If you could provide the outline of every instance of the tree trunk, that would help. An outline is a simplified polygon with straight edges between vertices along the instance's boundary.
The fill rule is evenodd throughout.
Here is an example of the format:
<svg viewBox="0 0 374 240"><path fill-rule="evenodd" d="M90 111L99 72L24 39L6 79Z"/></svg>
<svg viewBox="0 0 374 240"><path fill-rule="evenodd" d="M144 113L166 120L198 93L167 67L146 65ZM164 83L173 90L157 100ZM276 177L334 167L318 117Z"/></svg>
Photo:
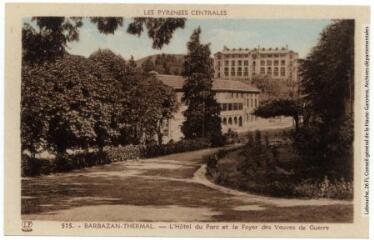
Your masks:
<svg viewBox="0 0 374 240"><path fill-rule="evenodd" d="M299 128L299 117L297 114L295 117L294 115L295 127L296 132L298 132Z"/></svg>

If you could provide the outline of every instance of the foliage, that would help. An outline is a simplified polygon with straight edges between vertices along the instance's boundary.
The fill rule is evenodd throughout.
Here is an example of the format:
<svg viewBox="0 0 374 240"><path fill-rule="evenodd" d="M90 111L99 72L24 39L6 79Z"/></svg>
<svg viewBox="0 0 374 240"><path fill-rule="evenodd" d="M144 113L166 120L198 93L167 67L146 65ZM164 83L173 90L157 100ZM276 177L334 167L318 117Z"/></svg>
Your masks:
<svg viewBox="0 0 374 240"><path fill-rule="evenodd" d="M79 30L83 25L84 22L82 17L33 17L30 22L35 22L37 29L29 23L25 23L22 30L22 40L23 60L29 64L45 62L46 61L52 61L62 56L66 53L67 43L79 40ZM147 30L148 36L153 40L153 48L160 49L165 45L169 43L175 30L184 27L186 19L182 18L134 18L127 28L127 33L139 35L143 32L143 24ZM113 34L118 29L123 26L123 18L119 17L89 17L90 21L97 25L99 32L106 34Z"/></svg>
<svg viewBox="0 0 374 240"><path fill-rule="evenodd" d="M147 58L146 61L145 60L142 64L142 70L145 72L149 72L155 70L155 67L153 61L152 62L151 58Z"/></svg>
<svg viewBox="0 0 374 240"><path fill-rule="evenodd" d="M231 129L229 129L228 132L226 132L223 136L224 140L225 138L225 143L228 144L240 143L240 141L239 134L235 131L234 131Z"/></svg>
<svg viewBox="0 0 374 240"><path fill-rule="evenodd" d="M136 68L134 61L127 64L121 56L116 55L109 50L99 50L90 56L90 59L96 62L110 73L120 88L113 90L114 95L118 95L117 100L112 102L117 106L111 121L116 123L120 133L118 142L122 144L134 144L143 143L153 140L156 134L160 145L162 141L161 130L162 122L170 119L178 107L175 93L172 88L165 85L160 81L146 72L142 72Z"/></svg>
<svg viewBox="0 0 374 240"><path fill-rule="evenodd" d="M280 98L280 93L281 87L279 81L279 79L274 79L270 77L272 76L266 75L255 75L252 79L251 83L261 90L262 94L260 95L266 100L276 99Z"/></svg>
<svg viewBox="0 0 374 240"><path fill-rule="evenodd" d="M26 117L21 119L21 136L24 142L28 142L34 145L31 149L35 150L38 145L42 145L47 149L60 155L64 153L66 149L75 146L80 145L84 147L95 144L97 135L95 128L95 123L99 121L106 125L110 119L111 105L104 91L112 91L107 85L115 88L115 86L108 84L109 78L100 67L91 62L79 57L67 56L69 55L52 63L34 66L22 65L22 78L21 117ZM30 119L34 119L35 124L29 125ZM23 145L24 149L31 146Z"/></svg>
<svg viewBox="0 0 374 240"><path fill-rule="evenodd" d="M291 197L314 198L353 199L353 186L351 181L346 181L344 178L332 180L325 176L322 180L311 175L311 169L307 166L300 166L304 171L294 170L299 173L291 174L286 174L285 171L280 171L275 168L270 168L265 164L266 158L262 158L262 162L259 166L255 160L262 156L254 155L254 151L243 160L237 158L235 154L247 153L248 149L248 144L244 147L238 148L228 155L231 150L224 150L218 154L212 154L207 157L207 174L210 179L218 184L229 187L255 193L277 197ZM253 138L252 134L249 142L252 146L261 139L259 134ZM267 158L271 157L268 154ZM225 160L230 158L230 161ZM237 161L232 161L233 158Z"/></svg>
<svg viewBox="0 0 374 240"><path fill-rule="evenodd" d="M135 127L134 129L136 141L135 143L146 143L154 141L154 135L158 136L158 143L162 144L162 123L170 119L178 107L175 93L171 87L165 85L159 80L153 76L149 76L139 80L137 87L130 93L131 101L130 109L132 110L129 115L131 125Z"/></svg>
<svg viewBox="0 0 374 240"><path fill-rule="evenodd" d="M311 53L304 62L301 67L302 92L305 98L306 106L304 116L303 128L294 138L295 146L302 157L325 171L320 175L327 174L335 178L342 176L348 178L352 178L353 126L353 86L354 64L354 20L340 20L334 22L323 31L318 44L313 49ZM338 167L340 171L334 170Z"/></svg>
<svg viewBox="0 0 374 240"><path fill-rule="evenodd" d="M44 174L48 174L54 172L69 171L73 169L77 169L97 165L101 165L113 162L131 160L129 159L150 158L168 154L177 153L202 149L210 147L211 145L210 141L206 139L195 139L193 140L182 140L175 143L171 143L160 145L133 145L131 144L123 146L106 146L103 148L103 152L97 151L87 151L72 153L71 154L65 153L63 158L56 158L52 160L41 159L22 154L22 176L34 176Z"/></svg>
<svg viewBox="0 0 374 240"><path fill-rule="evenodd" d="M347 181L342 178L338 180L332 181L325 177L322 181L318 182L303 181L302 183L298 184L294 187L294 194L298 196L316 197L321 198L347 199L352 200L353 198L353 186L352 182Z"/></svg>
<svg viewBox="0 0 374 240"><path fill-rule="evenodd" d="M39 29L38 31L28 23L25 23L22 32L22 58L23 62L27 62L28 64L35 63L40 63L40 62L53 60L57 57L63 56L66 52L65 48L66 48L68 42L77 41L79 38L79 29L82 25L82 18L73 17L69 18L61 17L33 17L31 20L35 22Z"/></svg>
<svg viewBox="0 0 374 240"><path fill-rule="evenodd" d="M127 31L128 33L133 34L140 36L144 29L143 26L145 26L147 30L148 35L153 41L152 47L156 49L161 49L164 44L169 44L170 41L175 30L179 28L184 28L186 19L184 18L149 18L139 17L133 19L133 22L129 24Z"/></svg>
<svg viewBox="0 0 374 240"><path fill-rule="evenodd" d="M275 100L271 100L263 103L258 107L255 110L253 114L260 117L265 118L271 118L279 116L288 116L293 117L295 123L295 127L297 131L299 127L299 118L302 113L302 106L300 102L300 101L292 99L277 99Z"/></svg>
<svg viewBox="0 0 374 240"><path fill-rule="evenodd" d="M187 45L188 49L188 53L185 58L183 76L186 80L183 87L183 96L182 101L188 106L187 110L183 113L186 119L183 123L182 132L187 139L192 139L202 137L209 137L214 144L218 145L222 140L222 136L220 120L219 116L220 112L219 105L215 99L215 95L212 89L213 66L210 57L210 50L209 45L201 44L200 41L201 28L197 28L193 33Z"/></svg>

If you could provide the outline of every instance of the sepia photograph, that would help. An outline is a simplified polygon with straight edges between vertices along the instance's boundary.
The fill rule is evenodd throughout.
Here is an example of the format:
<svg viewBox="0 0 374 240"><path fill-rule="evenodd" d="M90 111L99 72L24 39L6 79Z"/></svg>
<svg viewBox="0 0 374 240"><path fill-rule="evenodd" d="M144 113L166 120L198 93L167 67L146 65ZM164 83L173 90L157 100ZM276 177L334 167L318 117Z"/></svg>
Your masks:
<svg viewBox="0 0 374 240"><path fill-rule="evenodd" d="M353 129L354 19L298 19L294 20L154 18L94 17L38 17L23 18L22 40L21 136L22 148L22 219L31 220L81 221L262 222L353 222Z"/></svg>
<svg viewBox="0 0 374 240"><path fill-rule="evenodd" d="M369 40L369 7L226 5L48 4L9 4L6 9L5 88L5 196L4 201L5 233L11 235L201 237L367 237L369 210Z"/></svg>

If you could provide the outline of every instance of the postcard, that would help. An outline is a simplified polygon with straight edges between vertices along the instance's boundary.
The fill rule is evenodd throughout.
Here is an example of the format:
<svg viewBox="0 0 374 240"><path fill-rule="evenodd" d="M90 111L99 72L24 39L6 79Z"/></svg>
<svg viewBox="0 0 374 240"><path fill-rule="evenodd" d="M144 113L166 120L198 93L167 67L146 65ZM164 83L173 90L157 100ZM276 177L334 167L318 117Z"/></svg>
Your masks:
<svg viewBox="0 0 374 240"><path fill-rule="evenodd" d="M107 236L250 237L368 237L369 199L369 83L369 6L177 5L147 4L38 4L14 3L6 5L5 166L5 234L10 235Z"/></svg>

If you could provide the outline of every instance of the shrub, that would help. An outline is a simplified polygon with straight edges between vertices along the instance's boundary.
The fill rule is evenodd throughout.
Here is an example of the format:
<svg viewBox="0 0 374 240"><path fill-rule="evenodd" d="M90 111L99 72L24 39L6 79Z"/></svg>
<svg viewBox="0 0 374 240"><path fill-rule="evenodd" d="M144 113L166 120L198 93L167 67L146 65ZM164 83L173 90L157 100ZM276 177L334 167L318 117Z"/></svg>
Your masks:
<svg viewBox="0 0 374 240"><path fill-rule="evenodd" d="M352 183L343 179L338 180L334 181L330 181L326 176L323 181L317 182L312 182L305 181L302 183L295 186L295 195L314 198L325 198L346 199L353 199L353 187Z"/></svg>
<svg viewBox="0 0 374 240"><path fill-rule="evenodd" d="M223 135L223 138L226 144L232 144L239 143L240 141L239 134L231 129L229 129L228 132Z"/></svg>
<svg viewBox="0 0 374 240"><path fill-rule="evenodd" d="M209 139L202 139L184 140L176 142L169 142L168 144L160 145L152 144L154 145L141 145L111 146L105 147L103 152L96 151L94 152L83 152L71 154L66 153L52 161L33 158L31 158L27 155L22 155L22 176L34 176L44 174L48 174L52 172L61 172L104 164L120 161L124 161L132 159L147 158L188 151L192 151L210 147L211 145Z"/></svg>
<svg viewBox="0 0 374 240"><path fill-rule="evenodd" d="M37 176L43 174L49 174L52 170L52 165L50 161L49 160L33 158L25 154L22 154L21 159L21 170L22 168L21 175L24 176Z"/></svg>
<svg viewBox="0 0 374 240"><path fill-rule="evenodd" d="M125 161L131 159L137 159L141 157L144 146L140 145L127 145L125 146L116 146L118 147L111 146L105 147L104 151L107 155L107 158L111 160L113 162L121 161Z"/></svg>

